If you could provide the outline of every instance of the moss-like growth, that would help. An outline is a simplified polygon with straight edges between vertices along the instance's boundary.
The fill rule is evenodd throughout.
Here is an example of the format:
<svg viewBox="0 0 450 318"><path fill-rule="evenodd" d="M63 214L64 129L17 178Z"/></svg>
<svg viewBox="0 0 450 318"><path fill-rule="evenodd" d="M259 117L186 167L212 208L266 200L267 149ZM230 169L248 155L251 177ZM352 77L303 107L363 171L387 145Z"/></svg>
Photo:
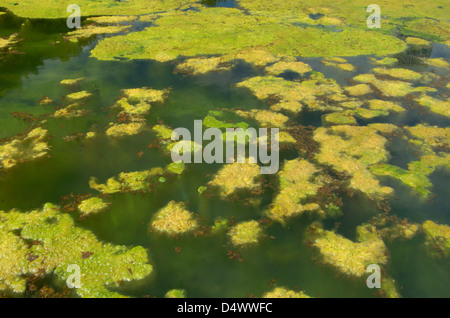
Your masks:
<svg viewBox="0 0 450 318"><path fill-rule="evenodd" d="M141 102L152 103L160 103L164 102L164 101L167 96L168 90L156 90L151 88L145 87L141 87L143 88L124 89L123 92L128 99L131 103L137 103Z"/></svg>
<svg viewBox="0 0 450 318"><path fill-rule="evenodd" d="M48 131L39 127L32 130L26 135L0 145L0 168L7 169L14 167L21 162L30 161L47 155L49 150L49 146L46 141L45 141L48 135Z"/></svg>
<svg viewBox="0 0 450 318"><path fill-rule="evenodd" d="M163 176L165 172L163 168L158 168L160 167L142 171L130 172L125 173L125 172L120 173L118 177L112 177L107 180L106 184L99 184L97 178L91 178L89 182L90 188L94 189L102 193L109 194L115 193L123 191L142 191L149 190L153 184L158 182L159 177Z"/></svg>
<svg viewBox="0 0 450 318"><path fill-rule="evenodd" d="M110 26L106 26L88 25L75 30L68 33L66 37L68 40L75 41L79 39L92 37L93 36L103 34L113 34L120 33L124 31L129 27L127 26L120 25Z"/></svg>
<svg viewBox="0 0 450 318"><path fill-rule="evenodd" d="M199 1L191 0L154 0L150 1L146 0L130 0L126 1L106 0L101 2L86 0L80 0L76 3L81 7L81 16L88 16L115 15L129 15L148 14L154 12L161 12L167 10L171 10L185 7L194 6ZM70 13L67 13L67 8L70 2L57 0L40 1L36 0L27 0L17 3L17 1L5 0L2 5L19 16L29 18L61 18L66 19Z"/></svg>
<svg viewBox="0 0 450 318"><path fill-rule="evenodd" d="M257 109L253 109L248 111L238 110L235 111L236 114L242 117L255 120L263 127L275 127L280 128L284 127L289 119L288 117L280 113L274 112L269 110Z"/></svg>
<svg viewBox="0 0 450 318"><path fill-rule="evenodd" d="M402 68L374 68L373 71L374 73L382 75L386 75L395 78L405 80L414 81L418 81L422 76L421 74L414 71Z"/></svg>
<svg viewBox="0 0 450 318"><path fill-rule="evenodd" d="M386 80L381 80L377 78L374 74L362 74L354 77L353 79L358 82L365 83L370 83L380 91L382 92L382 94L388 97L402 97L414 92L419 92L423 91L424 87L413 87L411 83L406 82L402 81Z"/></svg>
<svg viewBox="0 0 450 318"><path fill-rule="evenodd" d="M393 216L388 216L384 214L379 214L371 219L366 223L359 226L356 229L357 236L359 241L364 241L371 238L375 233L381 238L385 241L404 240L408 240L414 237L419 231L420 227L418 224L412 223L405 219L401 219Z"/></svg>
<svg viewBox="0 0 450 318"><path fill-rule="evenodd" d="M290 218L296 215L300 215L306 212L317 211L320 213L320 206L316 203L308 202L308 199L314 197L322 184L320 176L317 176L318 170L314 165L305 160L295 159L294 160L286 161L282 170L278 174L280 178L280 190L266 213L268 217L275 221L284 223Z"/></svg>
<svg viewBox="0 0 450 318"><path fill-rule="evenodd" d="M101 198L97 197L93 197L82 201L78 206L78 208L82 214L83 215L97 214L98 213L103 211L107 208L108 208L109 204L105 202Z"/></svg>
<svg viewBox="0 0 450 318"><path fill-rule="evenodd" d="M260 237L262 233L262 229L260 224L254 220L239 223L232 227L228 233L230 237L232 244L236 246L246 246L258 243Z"/></svg>
<svg viewBox="0 0 450 318"><path fill-rule="evenodd" d="M319 252L321 261L334 267L340 272L351 277L361 277L365 275L367 266L371 264L376 264L380 266L386 265L388 261L386 254L387 249L383 241L375 233L364 241L358 242L354 242L334 232L330 231L324 230L315 224L308 231L308 239L312 242L312 246Z"/></svg>
<svg viewBox="0 0 450 318"><path fill-rule="evenodd" d="M431 111L433 112L447 117L450 118L450 113L449 100L440 100L436 98L434 98L425 94L423 94L418 98L415 100L421 105L426 107Z"/></svg>
<svg viewBox="0 0 450 318"><path fill-rule="evenodd" d="M141 121L136 121L128 123L122 124L114 124L109 128L108 128L106 132L108 136L117 137L121 137L125 136L136 135L144 131L146 127L146 122L143 120L139 120Z"/></svg>
<svg viewBox="0 0 450 318"><path fill-rule="evenodd" d="M345 59L337 57L333 57L335 58L331 58L323 60L322 63L326 66L331 66L339 68L346 71L352 72L356 70L355 66L349 63Z"/></svg>
<svg viewBox="0 0 450 318"><path fill-rule="evenodd" d="M137 17L135 16L99 16L97 17L91 17L87 19L86 20L87 23L106 24L128 23L137 19Z"/></svg>
<svg viewBox="0 0 450 318"><path fill-rule="evenodd" d="M226 63L222 57L212 57L210 58L194 58L188 59L182 63L178 64L176 68L178 72L186 73L194 75L199 75L214 71L223 71L232 69L230 63Z"/></svg>
<svg viewBox="0 0 450 318"><path fill-rule="evenodd" d="M272 290L272 291L264 293L263 298L310 298L310 296L306 295L304 292L300 291L296 292L283 287L277 287Z"/></svg>
<svg viewBox="0 0 450 318"><path fill-rule="evenodd" d="M13 34L7 38L0 38L0 50L8 47L18 42L18 34Z"/></svg>
<svg viewBox="0 0 450 318"><path fill-rule="evenodd" d="M371 57L370 59L373 64L385 66L391 66L397 63L398 63L398 59L390 57L386 57L382 59L378 59Z"/></svg>
<svg viewBox="0 0 450 318"><path fill-rule="evenodd" d="M309 65L302 62L290 62L280 61L268 67L266 67L266 72L271 75L279 75L283 73L288 71L295 72L301 75L312 71L312 69Z"/></svg>
<svg viewBox="0 0 450 318"><path fill-rule="evenodd" d="M78 84L85 79L83 78L85 77L80 77L82 78L70 79L65 79L59 82L61 83L58 84L62 85L67 86L73 86Z"/></svg>
<svg viewBox="0 0 450 318"><path fill-rule="evenodd" d="M450 254L450 227L447 225L443 225L437 224L427 219L422 225L422 229L425 234L425 240L426 238L425 246L429 254L433 257L437 258L448 257Z"/></svg>
<svg viewBox="0 0 450 318"><path fill-rule="evenodd" d="M191 212L187 210L184 203L180 202L170 201L167 206L158 211L150 225L150 228L155 230L159 232L165 233L170 235L174 235L186 233L196 229L199 225L198 221L194 217Z"/></svg>
<svg viewBox="0 0 450 318"><path fill-rule="evenodd" d="M182 289L171 289L173 290L169 290L165 295L165 298L186 298L187 296L186 290Z"/></svg>
<svg viewBox="0 0 450 318"><path fill-rule="evenodd" d="M110 60L119 57L138 59L147 58L164 62L175 59L180 56L193 57L199 55L220 55L235 54L246 49L258 47L266 49L273 54L279 54L293 56L333 56L337 55L386 54L400 51L404 49L405 43L391 36L371 32L361 29L353 29L347 28L338 33L315 27L303 27L285 23L281 23L284 19L264 15L254 16L246 14L237 9L227 8L203 8L200 12L188 11L179 11L163 14L156 20L155 26L144 30L102 40L92 52L93 57ZM315 38L321 38L321 41L310 41Z"/></svg>
<svg viewBox="0 0 450 318"><path fill-rule="evenodd" d="M450 68L450 63L445 60L442 58L428 58L426 59L422 59L423 62L431 66L448 69Z"/></svg>
<svg viewBox="0 0 450 318"><path fill-rule="evenodd" d="M92 94L86 91L82 91L78 92L72 93L64 97L70 102L75 102L79 101L84 100L92 96Z"/></svg>
<svg viewBox="0 0 450 318"><path fill-rule="evenodd" d="M322 116L322 122L324 126L335 125L357 125L357 121L356 120L353 116L354 112L352 111L346 111L344 112L336 112L327 114Z"/></svg>
<svg viewBox="0 0 450 318"><path fill-rule="evenodd" d="M381 186L377 180L368 168L372 165L385 162L389 159L389 152L384 148L388 140L379 133L391 133L397 129L396 126L388 124L373 124L368 126L362 127L351 126L347 125L335 126L328 128L319 128L315 131L313 139L321 144L320 152L316 155L316 159L321 163L333 166L337 171L344 172L350 175L350 186L352 189L359 190L372 197L383 197L394 192L391 188Z"/></svg>
<svg viewBox="0 0 450 318"><path fill-rule="evenodd" d="M72 104L66 107L56 110L52 116L52 117L59 118L73 118L80 117L85 115L87 111L86 110L78 109L80 105L81 104L75 103Z"/></svg>
<svg viewBox="0 0 450 318"><path fill-rule="evenodd" d="M252 190L261 187L260 178L260 167L255 163L234 163L232 164L225 164L208 184L209 187L218 187L219 189L218 193L223 198L228 197L240 190Z"/></svg>
<svg viewBox="0 0 450 318"><path fill-rule="evenodd" d="M346 87L345 90L349 95L354 96L360 96L368 94L373 92L370 86L366 84L357 84L357 85Z"/></svg>
<svg viewBox="0 0 450 318"><path fill-rule="evenodd" d="M6 248L14 253L0 253L9 256L0 258L0 262L6 266L0 266L0 272L6 270L0 277L0 288L7 286L17 292L23 292L25 288L25 282L21 276L23 274L34 274L42 270L46 273L54 272L58 277L64 280L69 278L68 266L74 264L80 266L81 282L81 287L74 290L77 294L83 297L121 297L119 293L111 291L108 287L117 287L119 281L136 280L142 279L152 273L152 267L149 263L146 250L141 247L131 248L100 242L92 232L76 227L70 215L60 212L58 208L51 204L46 204L43 209L25 213L16 211L0 212L0 234L1 238L0 249ZM37 244L27 245L26 241L38 242Z"/></svg>
<svg viewBox="0 0 450 318"><path fill-rule="evenodd" d="M414 37L407 37L405 41L407 44L415 46L427 46L431 45L431 42L428 41L420 38Z"/></svg>
<svg viewBox="0 0 450 318"><path fill-rule="evenodd" d="M378 99L372 99L368 101L370 110L376 110L394 112L405 112L406 110L398 104L391 101L387 101Z"/></svg>

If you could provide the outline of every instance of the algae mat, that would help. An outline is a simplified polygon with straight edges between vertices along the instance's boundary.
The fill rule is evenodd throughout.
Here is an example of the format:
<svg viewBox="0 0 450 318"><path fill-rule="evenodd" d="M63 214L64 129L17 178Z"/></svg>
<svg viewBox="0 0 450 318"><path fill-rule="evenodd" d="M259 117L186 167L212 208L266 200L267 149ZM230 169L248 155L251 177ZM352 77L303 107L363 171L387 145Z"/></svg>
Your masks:
<svg viewBox="0 0 450 318"><path fill-rule="evenodd" d="M382 28L368 30L366 4L361 1L146 1L80 1L82 29L73 31L66 26L68 1L10 1L0 1L0 235L0 297L290 297L447 297L450 293L450 226L448 181L450 176L449 49L448 3L444 1L417 3L381 1ZM279 170L270 176L259 173L265 163L248 157L238 163L173 163L170 154L177 145L170 137L178 126L194 132L194 120L202 120L203 128L215 128L215 138L222 144L227 128L279 128ZM366 280L371 263L381 267L381 288L369 289ZM183 145L195 154L208 151L208 144L184 140ZM243 138L236 147L247 144Z"/></svg>

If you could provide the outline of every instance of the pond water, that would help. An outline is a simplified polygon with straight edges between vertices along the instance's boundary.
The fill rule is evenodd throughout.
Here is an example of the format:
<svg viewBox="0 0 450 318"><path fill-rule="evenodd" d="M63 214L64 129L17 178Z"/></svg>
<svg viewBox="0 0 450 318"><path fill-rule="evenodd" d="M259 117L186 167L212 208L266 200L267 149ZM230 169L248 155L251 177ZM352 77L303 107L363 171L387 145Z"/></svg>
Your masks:
<svg viewBox="0 0 450 318"><path fill-rule="evenodd" d="M175 73L176 63L147 60L101 61L90 57L90 52L103 37L99 36L76 42L65 41L63 37L68 31L64 20L23 19L8 13L0 16L0 38L19 32L21 40L15 47L16 52L2 55L0 61L0 139L11 137L30 128L33 122L11 116L11 112L24 112L47 120L41 126L49 130L51 150L48 157L30 162L0 174L0 210L18 209L24 211L40 208L46 201L61 205L68 194L99 194L89 186L90 177L97 177L101 183L123 171L136 171L165 166L171 162L170 157L147 145L156 137L151 131L135 136L113 139L101 134L114 120L110 108L121 94L121 89L147 87L160 90L170 88L170 94L163 104L154 106L146 119L151 126L161 122L169 126L192 128L195 119L203 119L212 110L238 107L242 109L267 108L267 103L257 98L244 88L236 88L235 84L262 71L243 62L230 70L193 76ZM265 239L252 248L237 248L231 245L225 231L217 235L200 237L182 236L177 239L148 232L148 225L155 213L171 200L189 202L189 209L199 214L207 224L212 224L217 217L234 218L236 222L262 218L274 195L270 190L263 194L261 206L250 207L234 202L200 196L198 191L222 166L218 164L190 164L184 173L160 185L155 191L146 193L117 193L110 197L112 204L108 211L82 220L77 212L70 213L78 226L90 230L102 241L120 245L141 246L147 249L154 271L145 280L124 283L116 290L125 295L138 297L151 296L162 297L170 289L185 289L189 297L238 297L259 296L272 289L273 284L301 290L314 297L373 297L376 291L367 288L364 279L352 279L339 276L331 267L313 262L314 252L303 243L306 229L317 218L307 215L292 219L285 226L275 223L265 229ZM430 259L423 246L424 238L419 236L411 240L387 243L391 259L387 270L396 283L403 297L450 297L450 259ZM428 219L450 225L449 170L438 169L431 176L435 198L433 203L418 197L411 188L392 178L380 177L382 184L393 188L397 197L389 200L391 214L420 223ZM361 194L351 196L343 195L343 215L324 221L324 228L331 230L339 223L337 232L347 238L355 240L355 228L380 212L376 202ZM85 116L69 119L45 117L55 111L54 105L39 105L38 101L46 95L58 105L66 103L63 99L72 89L58 84L62 79L85 77L78 89L94 93L82 107L89 111ZM431 112L414 102L395 98L408 112L369 119L357 119L360 126L381 122L409 126L426 123L447 128L450 123L448 118ZM370 61L371 55L345 58L356 67L355 73L322 64L322 58L298 58L326 77L334 79L341 85L348 85L354 76L371 72L375 66ZM397 138L387 147L392 156L388 163L406 169L408 162L418 159L409 142ZM428 72L433 68L413 61L420 54L409 51L398 56L401 67L420 72ZM305 110L292 119L300 125L320 127L322 112ZM425 54L429 57L450 58L450 49L447 45L435 44ZM41 281L59 290L65 283L55 275L49 274ZM101 133L96 139L62 138L69 135L84 134L90 130ZM218 1L216 6L235 7L235 1ZM290 80L301 79L299 75L286 73L283 77ZM240 260L229 258L229 250L239 252ZM438 70L437 75L448 76L448 71ZM209 1L201 1L210 6L216 5ZM26 297L35 297L36 293L28 293ZM143 25L133 25L137 29L143 29ZM25 295L7 294L14 297Z"/></svg>

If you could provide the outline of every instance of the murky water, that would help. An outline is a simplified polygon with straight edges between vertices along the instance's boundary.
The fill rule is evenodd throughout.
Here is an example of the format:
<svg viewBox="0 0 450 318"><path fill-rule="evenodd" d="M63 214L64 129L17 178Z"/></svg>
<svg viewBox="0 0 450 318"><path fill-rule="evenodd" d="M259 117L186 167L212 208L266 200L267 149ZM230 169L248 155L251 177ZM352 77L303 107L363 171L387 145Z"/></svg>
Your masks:
<svg viewBox="0 0 450 318"><path fill-rule="evenodd" d="M86 116L73 119L48 118L44 126L52 135L50 157L25 164L0 176L0 210L19 209L25 211L41 207L44 202L60 203L62 197L70 193L78 194L97 193L89 187L89 178L95 175L101 182L124 171L136 171L167 165L171 159L147 145L155 137L151 132L115 140L104 136L91 141L76 139L68 142L61 137L91 130L103 131L112 120L109 109L125 88L150 87L157 89L172 88L165 104L155 106L146 118L151 125L161 121L168 125L191 129L194 120L204 118L211 109L238 107L245 109L264 107L264 103L243 89L237 89L234 84L260 72L245 63L229 71L193 77L174 73L175 64L141 60L105 62L90 57L90 51L100 38L74 43L64 41L62 37L67 30L63 20L25 20L7 14L0 16L0 38L18 32L23 40L18 43L16 53L5 55L0 64L0 139L13 136L29 128L31 123L11 116L9 112L26 112L36 117L54 112L54 106L42 106L37 102L44 96L48 96L59 106L71 89L57 85L63 79L85 77L80 88L95 94L82 107L90 111ZM267 204L252 208L214 198L199 197L197 189L209 181L206 175L215 173L221 166L192 164L184 174L158 188L155 192L143 194L117 194L113 196L110 210L82 221L72 214L78 225L94 232L100 240L116 244L139 245L147 247L155 272L146 280L124 284L119 290L127 295L141 297L147 295L161 297L172 288L186 289L189 297L231 297L260 296L271 288L270 281L274 279L277 285L304 290L310 296L335 297L370 297L375 293L366 287L364 281L338 277L330 267L314 263L311 250L303 242L305 229L315 218L307 216L297 218L284 227L278 224L271 225L264 234L268 236L256 247L240 250L241 261L228 258L227 251L235 250L225 234L195 238L183 237L175 240L146 231L152 216L170 200L189 202L190 208L210 223L217 217L233 217L237 221L260 218L272 195L266 192ZM396 242L388 245L391 256L388 272L396 281L404 297L450 296L450 260L433 260L425 254L420 237L406 242ZM391 213L418 222L431 219L450 225L448 171L438 170L432 175L433 191L436 196L433 204L419 199L410 188L390 178L382 179L384 184L394 188L398 199L391 202ZM378 213L377 204L361 195L344 198L343 215L324 224L330 230L339 222L338 233L353 240L356 227ZM422 122L448 128L450 120L409 104L401 103L408 111L406 115L391 115L370 120L359 120L360 126L377 121L411 126ZM375 66L369 63L369 56L348 58L349 63L357 66L357 71L351 73L323 65L318 57L300 59L327 77L336 79L340 85L348 85L350 77L368 72ZM390 163L403 168L417 156L406 142L395 140L388 146L392 156ZM295 121L303 125L321 126L321 112L302 112ZM421 72L428 71L429 67L414 63L414 52L408 52L399 57L401 66ZM432 49L423 53L430 57L450 57L448 46L435 44ZM56 289L64 283L51 275L46 278ZM219 6L234 7L234 1L219 1ZM284 74L289 80L295 75ZM144 156L136 156L141 150Z"/></svg>

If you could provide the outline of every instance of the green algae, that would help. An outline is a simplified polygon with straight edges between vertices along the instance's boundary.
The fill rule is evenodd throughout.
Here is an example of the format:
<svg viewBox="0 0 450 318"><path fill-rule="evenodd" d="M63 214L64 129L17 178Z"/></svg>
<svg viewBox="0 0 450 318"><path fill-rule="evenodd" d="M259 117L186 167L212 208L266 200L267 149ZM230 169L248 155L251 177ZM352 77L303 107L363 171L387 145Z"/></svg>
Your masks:
<svg viewBox="0 0 450 318"><path fill-rule="evenodd" d="M1 165L0 168L5 169L9 169L15 166L19 163L29 161L43 157L47 155L49 150L49 146L46 140L48 136L48 131L39 127L30 131L25 135L4 143L0 145L0 161Z"/></svg>
<svg viewBox="0 0 450 318"><path fill-rule="evenodd" d="M6 48L7 48L14 44L18 42L18 34L13 34L6 38L0 38L0 50Z"/></svg>
<svg viewBox="0 0 450 318"><path fill-rule="evenodd" d="M186 290L182 289L171 289L173 290L169 290L165 295L165 298L186 298L187 296Z"/></svg>
<svg viewBox="0 0 450 318"><path fill-rule="evenodd" d="M81 16L110 15L129 15L148 14L154 12L160 12L166 10L176 9L183 6L193 6L197 1L183 0L185 1L173 0L154 0L150 1L144 0L134 0L122 1L108 0L99 2L86 0L80 0L76 2L81 9ZM71 14L67 12L67 8L72 2L68 1L50 0L44 2L35 0L25 0L18 3L16 1L6 0L2 2L2 6L12 11L17 15L21 17L32 18L66 18Z"/></svg>
<svg viewBox="0 0 450 318"><path fill-rule="evenodd" d="M262 234L262 229L260 224L254 220L249 221L241 222L231 227L228 233L230 237L231 243L235 246L247 246L255 244L259 242L259 239Z"/></svg>
<svg viewBox="0 0 450 318"><path fill-rule="evenodd" d="M346 111L344 112L335 112L323 115L322 118L322 122L323 126L338 125L357 125L357 121L356 120L353 116L354 112L352 111Z"/></svg>
<svg viewBox="0 0 450 318"><path fill-rule="evenodd" d="M357 85L346 87L345 86L345 90L349 95L354 96L360 96L368 94L373 92L370 86L366 84L357 84Z"/></svg>
<svg viewBox="0 0 450 318"><path fill-rule="evenodd" d="M218 193L221 198L227 198L241 190L253 190L258 188L261 186L260 179L260 167L255 163L233 163L224 165L215 175L211 181L207 185L208 187L218 187Z"/></svg>
<svg viewBox="0 0 450 318"><path fill-rule="evenodd" d="M403 42L393 37L358 29L346 29L338 33L312 27L304 28L282 22L276 17L246 15L239 10L228 8L205 8L199 12L188 11L184 12L173 12L161 15L155 22L157 26L141 31L102 40L92 52L93 57L105 60L111 60L117 57L135 59L153 59L163 62L176 59L181 56L193 57L200 55L220 55L235 54L243 50L257 47L268 49L271 53L292 56L323 56L371 54L385 54L402 51L405 47ZM315 38L321 38L321 41L311 41Z"/></svg>
<svg viewBox="0 0 450 318"><path fill-rule="evenodd" d="M373 57L371 57L370 60L373 64L384 66L391 66L399 62L397 58L390 57L386 57L382 59L377 59Z"/></svg>
<svg viewBox="0 0 450 318"><path fill-rule="evenodd" d="M157 183L158 178L164 175L164 169L159 167L147 170L132 172L122 172L116 177L109 178L105 184L99 184L97 179L94 177L90 178L89 184L90 188L94 189L102 193L107 194L111 194L120 192L125 191L142 191L149 190L153 184Z"/></svg>
<svg viewBox="0 0 450 318"><path fill-rule="evenodd" d="M358 242L354 242L332 231L326 231L316 224L311 226L306 238L311 241L313 246L318 252L320 258L320 262L330 265L337 269L341 273L353 277L361 277L365 275L367 266L371 264L376 264L380 266L386 265L388 261L386 254L387 249L383 241L375 233L364 240Z"/></svg>
<svg viewBox="0 0 450 318"><path fill-rule="evenodd" d="M86 20L87 23L104 24L110 24L127 23L131 22L137 19L137 17L135 16L101 16L97 17L91 17L87 19Z"/></svg>
<svg viewBox="0 0 450 318"><path fill-rule="evenodd" d="M79 91L81 92L77 92L69 94L64 98L70 102L74 102L84 100L92 96L92 93L90 93L86 91Z"/></svg>
<svg viewBox="0 0 450 318"><path fill-rule="evenodd" d="M194 58L188 59L182 63L178 64L176 68L177 72L186 73L190 74L195 75L205 74L209 72L213 72L229 70L231 69L231 65L224 61L223 57L214 57L210 58Z"/></svg>
<svg viewBox="0 0 450 318"><path fill-rule="evenodd" d="M326 66L331 66L339 68L346 71L352 72L356 70L355 66L347 62L347 60L340 58L335 57L333 58L329 58L322 61L322 63Z"/></svg>
<svg viewBox="0 0 450 318"><path fill-rule="evenodd" d="M425 235L425 246L429 254L430 255L435 258L439 258L448 257L450 254L450 227L446 225L441 224L437 224L430 220L428 220L423 223L421 228Z"/></svg>
<svg viewBox="0 0 450 318"><path fill-rule="evenodd" d="M318 204L307 200L316 195L319 188L322 186L323 182L318 174L319 170L311 163L305 160L299 159L286 161L282 170L278 173L280 180L280 188L279 192L274 199L266 213L269 218L283 224L291 218L297 215L300 215L306 212L317 212L323 214Z"/></svg>
<svg viewBox="0 0 450 318"><path fill-rule="evenodd" d="M275 287L272 291L264 293L263 298L309 298L311 297L307 295L302 291L296 291L290 290L284 287Z"/></svg>
<svg viewBox="0 0 450 318"><path fill-rule="evenodd" d="M449 69L450 67L450 63L445 60L442 58L425 58L421 60L426 64L439 68Z"/></svg>
<svg viewBox="0 0 450 318"><path fill-rule="evenodd" d="M146 125L145 120L136 120L136 121L128 123L120 124L112 124L112 126L107 129L106 133L108 136L117 137L122 137L127 136L136 135L144 131L146 127Z"/></svg>
<svg viewBox="0 0 450 318"><path fill-rule="evenodd" d="M71 273L68 269L69 265L79 265L81 288L76 288L74 292L83 297L122 297L119 293L111 291L109 287L117 287L119 281L141 280L152 272L152 267L149 263L147 253L143 247L130 247L114 245L99 241L92 232L76 227L70 215L60 212L57 206L47 203L42 210L37 210L25 213L13 210L7 213L0 211L0 235L6 238L0 244L13 243L7 247L15 252L6 258L2 257L0 262L5 262L6 267L1 266L2 270L6 269L7 273L2 273L0 287L4 288L6 286L17 292L23 292L25 288L25 281L20 275L27 273L37 273L41 271L45 273L53 272L62 280L68 279ZM38 243L30 245L25 245L26 240L31 240ZM20 236L12 233L20 232Z"/></svg>
<svg viewBox="0 0 450 318"><path fill-rule="evenodd" d="M186 233L195 230L199 225L198 221L194 217L192 213L186 209L186 206L184 202L180 202L170 201L165 207L158 211L154 217L154 220L150 224L149 229L159 231L157 232L165 233L170 235L174 235Z"/></svg>
<svg viewBox="0 0 450 318"><path fill-rule="evenodd" d="M428 41L420 38L413 37L409 37L405 39L405 42L410 45L419 46L430 46L431 44L432 43Z"/></svg>
<svg viewBox="0 0 450 318"><path fill-rule="evenodd" d="M372 124L364 127L345 125L334 126L329 128L320 127L316 130L313 137L320 145L320 152L315 156L318 161L323 164L330 165L338 171L344 172L350 175L350 188L366 193L369 197L384 197L393 193L393 189L381 186L378 181L368 168L371 166L380 163L387 162L389 158L389 154L385 147L388 140L379 133L391 133L398 129L396 126L388 124Z"/></svg>
<svg viewBox="0 0 450 318"><path fill-rule="evenodd" d="M101 198L97 197L93 197L82 201L78 206L78 208L82 214L83 215L97 214L98 213L103 211L108 208L109 204L105 202Z"/></svg>
<svg viewBox="0 0 450 318"><path fill-rule="evenodd" d="M281 61L265 68L266 72L271 75L279 75L288 71L294 72L299 74L302 75L304 74L312 71L312 69L309 65L302 62L289 62Z"/></svg>
<svg viewBox="0 0 450 318"><path fill-rule="evenodd" d="M240 110L235 111L236 114L244 118L256 120L262 127L285 127L287 122L289 119L288 117L282 114L268 110L256 109L246 111Z"/></svg>
<svg viewBox="0 0 450 318"><path fill-rule="evenodd" d="M65 79L59 82L61 83L58 84L62 85L67 86L72 86L77 85L86 78L82 77L79 77L81 78L69 79Z"/></svg>
<svg viewBox="0 0 450 318"><path fill-rule="evenodd" d="M418 81L422 76L421 74L414 71L402 68L373 68L375 69L371 70L377 74L383 75L387 75L394 78L405 80L414 81Z"/></svg>
<svg viewBox="0 0 450 318"><path fill-rule="evenodd" d="M420 97L416 98L416 101L421 105L426 107L431 111L433 112L447 117L450 118L450 102L447 100L441 100L437 99L423 93Z"/></svg>
<svg viewBox="0 0 450 318"><path fill-rule="evenodd" d="M420 224L411 223L407 220L398 218L393 216L389 216L384 214L379 214L371 219L366 223L356 227L356 231L358 238L363 241L368 239L376 233L384 241L405 240L409 240L413 238L420 230Z"/></svg>
<svg viewBox="0 0 450 318"><path fill-rule="evenodd" d="M70 32L68 33L67 34L66 38L71 41L76 41L76 40L85 38L89 38L96 35L107 34L113 34L120 33L128 29L128 26L117 26L119 25L111 26L104 26L88 25Z"/></svg>
<svg viewBox="0 0 450 318"><path fill-rule="evenodd" d="M87 110L77 109L81 106L77 103L74 103L70 105L57 110L52 116L56 118L73 118L80 117L86 114Z"/></svg>
<svg viewBox="0 0 450 318"><path fill-rule="evenodd" d="M402 81L388 80L381 80L377 78L374 74L362 74L354 77L353 79L357 82L363 83L367 83L371 84L376 88L384 95L388 97L403 97L411 93L423 91L424 87L413 87L412 83Z"/></svg>

